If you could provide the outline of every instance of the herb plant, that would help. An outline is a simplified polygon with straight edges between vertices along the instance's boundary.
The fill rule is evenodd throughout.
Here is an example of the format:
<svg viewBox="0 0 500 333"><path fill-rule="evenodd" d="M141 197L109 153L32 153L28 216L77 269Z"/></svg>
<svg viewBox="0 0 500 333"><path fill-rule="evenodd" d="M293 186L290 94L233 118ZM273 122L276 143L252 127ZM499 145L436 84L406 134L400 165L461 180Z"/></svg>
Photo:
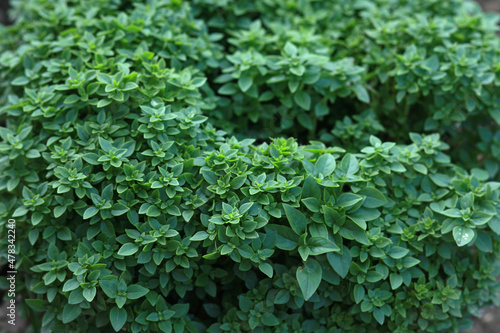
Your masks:
<svg viewBox="0 0 500 333"><path fill-rule="evenodd" d="M13 1L14 26L0 28L0 199L0 229L4 235L9 217L17 220L18 291L25 300L20 310L38 332L41 326L54 332L95 332L124 330L128 332L456 332L471 325L471 315L479 317L481 308L498 303L500 236L500 183L498 179L500 109L498 103L499 41L495 34L495 17L480 12L474 4L460 0L293 1L275 0L241 1L232 0L52 1ZM0 247L8 248L5 236Z"/></svg>

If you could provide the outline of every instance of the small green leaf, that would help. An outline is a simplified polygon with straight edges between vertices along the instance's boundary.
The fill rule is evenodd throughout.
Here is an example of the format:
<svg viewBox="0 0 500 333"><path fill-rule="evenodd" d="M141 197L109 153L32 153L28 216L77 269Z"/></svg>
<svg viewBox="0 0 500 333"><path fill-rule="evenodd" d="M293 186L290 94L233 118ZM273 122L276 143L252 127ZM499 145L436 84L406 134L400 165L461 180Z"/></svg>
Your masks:
<svg viewBox="0 0 500 333"><path fill-rule="evenodd" d="M363 197L352 193L342 193L337 200L336 204L340 206L345 208L349 208L355 205L364 199Z"/></svg>
<svg viewBox="0 0 500 333"><path fill-rule="evenodd" d="M344 279L348 274L352 258L348 247L344 245L343 247L342 254L334 252L327 253L327 259L330 264L335 271Z"/></svg>
<svg viewBox="0 0 500 333"><path fill-rule="evenodd" d="M130 299L137 299L144 296L145 295L149 292L149 289L146 288L136 284L134 284L127 287L127 298Z"/></svg>
<svg viewBox="0 0 500 333"><path fill-rule="evenodd" d="M118 254L118 255L127 256L135 254L138 251L139 247L137 244L130 243L126 243L119 249Z"/></svg>
<svg viewBox="0 0 500 333"><path fill-rule="evenodd" d="M363 86L359 84L357 84L352 87L352 88L356 94L357 97L361 102L368 103L370 102L370 97L368 92L366 88Z"/></svg>
<svg viewBox="0 0 500 333"><path fill-rule="evenodd" d="M72 291L80 286L80 282L74 279L73 279L66 281L66 282L63 287L62 290L64 292Z"/></svg>
<svg viewBox="0 0 500 333"><path fill-rule="evenodd" d="M65 98L64 102L62 103L67 104L73 104L79 101L80 100L80 96L73 94Z"/></svg>
<svg viewBox="0 0 500 333"><path fill-rule="evenodd" d="M395 246L391 248L387 254L392 258L395 259L400 259L404 257L409 253L409 249L397 246Z"/></svg>
<svg viewBox="0 0 500 333"><path fill-rule="evenodd" d="M293 230L297 235L301 235L305 233L307 225L307 220L304 214L302 213L298 210L287 204L283 204L284 210L291 227Z"/></svg>
<svg viewBox="0 0 500 333"><path fill-rule="evenodd" d="M259 265L259 269L270 278L274 277L273 276L273 270L272 266L268 263L260 263Z"/></svg>
<svg viewBox="0 0 500 333"><path fill-rule="evenodd" d="M54 209L54 217L57 218L63 215L66 210L66 206L56 206Z"/></svg>
<svg viewBox="0 0 500 333"><path fill-rule="evenodd" d="M316 104L315 109L315 114L318 118L319 117L325 116L329 114L330 110L327 105L326 102L320 102Z"/></svg>
<svg viewBox="0 0 500 333"><path fill-rule="evenodd" d="M293 251L298 245L298 241L299 237L290 227L274 224L269 224L265 227L273 231L276 231L277 234L276 247L282 250L289 251Z"/></svg>
<svg viewBox="0 0 500 333"><path fill-rule="evenodd" d="M66 324L74 320L80 315L82 311L81 307L77 304L66 304L63 309L62 317L62 321L65 325Z"/></svg>
<svg viewBox="0 0 500 333"><path fill-rule="evenodd" d="M246 74L244 75L242 75L238 80L238 84L240 88L243 92L246 92L248 90L249 90L253 83L253 81L252 77Z"/></svg>
<svg viewBox="0 0 500 333"><path fill-rule="evenodd" d="M475 235L475 231L472 229L465 227L459 226L457 226L453 228L453 236L458 246L464 246L470 243L473 239Z"/></svg>
<svg viewBox="0 0 500 333"><path fill-rule="evenodd" d="M323 174L324 177L328 176L334 172L336 165L335 158L330 154L325 154L318 158L318 159L316 163L316 168L319 173Z"/></svg>
<svg viewBox="0 0 500 333"><path fill-rule="evenodd" d="M365 295L365 290L363 286L359 284L355 284L353 292L355 303L358 304L362 301Z"/></svg>
<svg viewBox="0 0 500 333"><path fill-rule="evenodd" d="M354 154L348 153L342 158L340 165L340 169L347 175L350 176L354 175L358 172L359 168L359 163L357 159Z"/></svg>
<svg viewBox="0 0 500 333"><path fill-rule="evenodd" d="M92 206L88 208L84 211L83 219L88 219L94 216L99 212L97 208L93 206Z"/></svg>
<svg viewBox="0 0 500 333"><path fill-rule="evenodd" d="M23 76L22 76L15 78L11 83L11 85L18 86L23 86L28 84L29 83L29 79Z"/></svg>
<svg viewBox="0 0 500 333"><path fill-rule="evenodd" d="M112 208L111 213L113 216L119 216L124 214L128 212L129 210L129 208L123 204L119 203L115 203Z"/></svg>
<svg viewBox="0 0 500 333"><path fill-rule="evenodd" d="M123 308L120 309L116 307L113 307L110 312L109 316L111 324L113 328L116 332L120 331L125 324L127 320L127 311Z"/></svg>
<svg viewBox="0 0 500 333"><path fill-rule="evenodd" d="M268 313L264 313L262 316L261 320L264 325L269 326L276 326L280 324L280 322L276 317L274 314Z"/></svg>
<svg viewBox="0 0 500 333"><path fill-rule="evenodd" d="M318 255L330 252L339 251L340 251L340 248L334 243L328 239L327 238L319 237L311 237L307 242L307 247L309 248L311 256L312 255Z"/></svg>
<svg viewBox="0 0 500 333"><path fill-rule="evenodd" d="M311 99L310 94L304 91L299 91L294 94L294 100L301 108L306 110L310 110L311 104Z"/></svg>
<svg viewBox="0 0 500 333"><path fill-rule="evenodd" d="M286 42L285 47L284 45L284 50L286 54L290 56L294 56L297 55L298 51L297 47L292 43L290 42Z"/></svg>
<svg viewBox="0 0 500 333"><path fill-rule="evenodd" d="M92 302L96 295L96 288L94 287L89 287L91 288L87 288L83 289L83 296L88 302Z"/></svg>
<svg viewBox="0 0 500 333"><path fill-rule="evenodd" d="M321 189L317 181L310 175L309 175L304 182L302 189L302 198L307 198L312 197L318 199L316 200L321 200Z"/></svg>
<svg viewBox="0 0 500 333"><path fill-rule="evenodd" d="M116 280L101 280L100 279L99 284L106 295L111 298L115 298L117 295L117 288L118 284Z"/></svg>
<svg viewBox="0 0 500 333"><path fill-rule="evenodd" d="M403 279L401 275L396 273L391 273L390 276L390 281L391 287L394 291L395 290L401 286L403 282Z"/></svg>
<svg viewBox="0 0 500 333"><path fill-rule="evenodd" d="M364 207L369 208L377 208L382 206L386 204L388 201L384 194L383 194L378 190L372 187L365 187L360 190L360 191L356 193L362 195L366 196L366 198L363 204Z"/></svg>
<svg viewBox="0 0 500 333"><path fill-rule="evenodd" d="M413 165L414 169L418 172L422 174L427 175L427 169L423 164L417 163Z"/></svg>
<svg viewBox="0 0 500 333"><path fill-rule="evenodd" d="M106 99L101 99L103 100L99 100L99 102L97 104L97 108L101 108L106 106L110 104L111 104L112 100Z"/></svg>
<svg viewBox="0 0 500 333"><path fill-rule="evenodd" d="M157 206L153 205L151 205L148 209L146 213L147 216L152 217L157 217L161 215L161 211Z"/></svg>
<svg viewBox="0 0 500 333"><path fill-rule="evenodd" d="M202 241L208 238L208 233L204 231L200 231L198 232L189 239L192 241Z"/></svg>
<svg viewBox="0 0 500 333"><path fill-rule="evenodd" d="M310 258L305 262L305 267L299 267L296 273L296 277L305 300L307 301L312 296L319 286L321 282L322 278L322 269L320 264L315 260Z"/></svg>

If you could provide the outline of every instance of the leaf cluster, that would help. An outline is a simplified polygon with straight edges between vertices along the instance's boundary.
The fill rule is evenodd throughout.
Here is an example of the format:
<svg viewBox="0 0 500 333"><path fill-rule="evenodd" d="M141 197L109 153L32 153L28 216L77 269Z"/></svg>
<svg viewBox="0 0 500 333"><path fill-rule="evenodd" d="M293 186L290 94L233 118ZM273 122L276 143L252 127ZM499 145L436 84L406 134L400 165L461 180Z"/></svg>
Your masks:
<svg viewBox="0 0 500 333"><path fill-rule="evenodd" d="M0 231L7 231L7 218L17 219L18 292L27 300L19 308L52 332L93 332L126 330L132 332L452 332L471 325L470 315L478 315L481 308L497 301L500 245L500 183L496 181L500 151L496 93L498 44L491 18L464 1L280 1L186 1L170 0L140 1L37 1L14 1L15 25L0 28L0 105ZM7 263L8 243L7 237L0 239L1 263Z"/></svg>

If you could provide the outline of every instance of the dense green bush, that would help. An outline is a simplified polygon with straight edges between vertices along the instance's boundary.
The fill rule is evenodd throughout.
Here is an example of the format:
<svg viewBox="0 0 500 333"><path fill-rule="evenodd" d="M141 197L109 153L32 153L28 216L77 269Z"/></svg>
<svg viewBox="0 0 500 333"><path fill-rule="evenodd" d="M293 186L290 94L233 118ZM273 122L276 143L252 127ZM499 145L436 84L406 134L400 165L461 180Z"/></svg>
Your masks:
<svg viewBox="0 0 500 333"><path fill-rule="evenodd" d="M15 25L0 30L0 122L0 230L6 235L8 218L16 219L18 277L17 290L29 306L19 308L38 331L40 325L54 332L100 332L124 329L131 332L451 332L469 326L482 307L497 302L500 243L500 183L496 181L500 151L498 90L500 62L494 17L481 13L474 4L461 1L283 1L179 0L121 1L121 0L14 1ZM0 239L2 264L6 263L9 241Z"/></svg>

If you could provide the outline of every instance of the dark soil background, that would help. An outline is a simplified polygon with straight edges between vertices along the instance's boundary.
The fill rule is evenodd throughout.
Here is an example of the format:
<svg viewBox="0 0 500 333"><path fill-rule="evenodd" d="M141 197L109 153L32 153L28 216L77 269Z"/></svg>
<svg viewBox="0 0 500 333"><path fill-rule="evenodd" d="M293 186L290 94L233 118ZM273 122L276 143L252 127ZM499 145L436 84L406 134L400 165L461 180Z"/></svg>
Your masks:
<svg viewBox="0 0 500 333"><path fill-rule="evenodd" d="M494 308L486 309L483 316L475 321L475 324L473 328L461 333L500 333L500 307ZM6 325L5 318L5 308L4 303L0 301L0 319L0 332L11 333L24 333L32 331L26 328L26 322L22 320L18 321L16 326ZM500 13L500 0L477 0L486 11L495 11ZM0 23L5 24L10 24L6 12L9 7L9 0L0 0ZM23 0L27 2L31 0Z"/></svg>

